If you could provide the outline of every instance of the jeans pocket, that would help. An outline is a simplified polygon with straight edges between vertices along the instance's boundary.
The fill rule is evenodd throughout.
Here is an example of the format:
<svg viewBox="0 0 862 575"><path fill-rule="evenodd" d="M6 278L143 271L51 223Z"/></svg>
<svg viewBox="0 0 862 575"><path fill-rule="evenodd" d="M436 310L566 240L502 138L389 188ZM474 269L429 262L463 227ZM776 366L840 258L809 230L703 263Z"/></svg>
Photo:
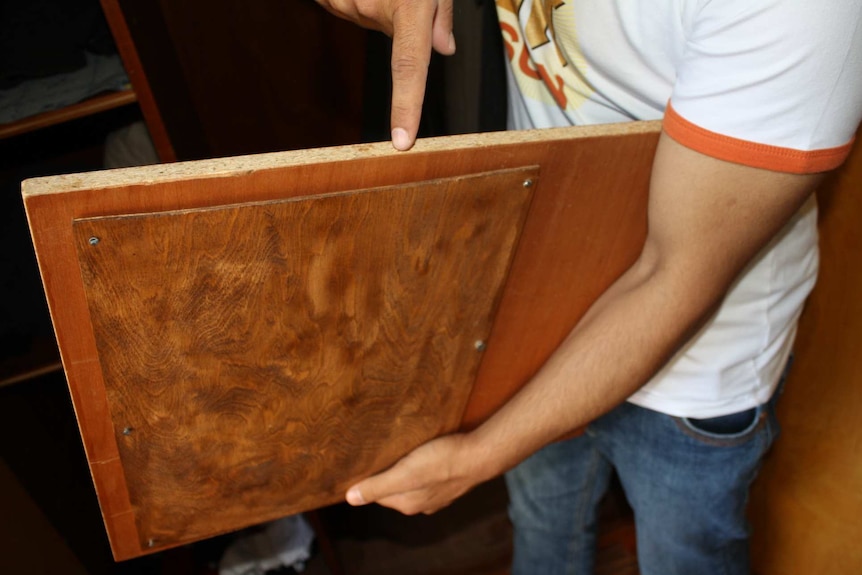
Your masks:
<svg viewBox="0 0 862 575"><path fill-rule="evenodd" d="M702 443L720 447L732 447L743 444L756 435L767 423L768 413L764 406L758 406L743 411L713 418L701 419L678 417L673 418L678 428L686 435Z"/></svg>

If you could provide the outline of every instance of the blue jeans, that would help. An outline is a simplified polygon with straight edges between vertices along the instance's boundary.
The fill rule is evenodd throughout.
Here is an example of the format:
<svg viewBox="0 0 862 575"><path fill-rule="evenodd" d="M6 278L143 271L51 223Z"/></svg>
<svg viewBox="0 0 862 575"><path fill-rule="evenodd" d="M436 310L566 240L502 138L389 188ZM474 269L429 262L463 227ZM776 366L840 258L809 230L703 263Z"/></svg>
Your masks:
<svg viewBox="0 0 862 575"><path fill-rule="evenodd" d="M767 404L739 413L707 420L677 418L625 403L589 425L584 435L545 447L506 475L510 496L510 515L516 532L512 575L586 575L593 572L598 504L608 487L612 472L615 468L635 515L639 567L641 575L740 575L749 573L748 526L745 514L748 492L762 459L778 432L774 406L778 393Z"/></svg>

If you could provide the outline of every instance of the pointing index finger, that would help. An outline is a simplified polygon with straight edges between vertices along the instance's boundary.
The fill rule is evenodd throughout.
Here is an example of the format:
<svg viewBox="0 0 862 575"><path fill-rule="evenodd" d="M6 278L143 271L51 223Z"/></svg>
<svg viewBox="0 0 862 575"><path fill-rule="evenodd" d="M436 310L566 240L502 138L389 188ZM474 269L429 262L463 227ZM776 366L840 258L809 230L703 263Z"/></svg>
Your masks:
<svg viewBox="0 0 862 575"><path fill-rule="evenodd" d="M413 146L417 134L422 110L432 47L432 30L436 9L436 2L428 0L402 0L396 4L392 17L393 25L393 36L391 65L393 86L391 116L392 140L394 147L400 150L406 150Z"/></svg>

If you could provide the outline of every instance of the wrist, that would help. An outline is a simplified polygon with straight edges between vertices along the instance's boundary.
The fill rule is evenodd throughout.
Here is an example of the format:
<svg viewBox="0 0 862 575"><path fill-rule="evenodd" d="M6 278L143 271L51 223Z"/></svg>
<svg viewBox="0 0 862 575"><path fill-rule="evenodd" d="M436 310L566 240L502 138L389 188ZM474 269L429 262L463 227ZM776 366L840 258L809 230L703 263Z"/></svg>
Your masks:
<svg viewBox="0 0 862 575"><path fill-rule="evenodd" d="M499 453L492 449L484 439L482 435L473 431L459 434L459 446L456 465L455 469L464 470L465 475L474 479L475 484L487 481L501 474L506 470L499 460Z"/></svg>

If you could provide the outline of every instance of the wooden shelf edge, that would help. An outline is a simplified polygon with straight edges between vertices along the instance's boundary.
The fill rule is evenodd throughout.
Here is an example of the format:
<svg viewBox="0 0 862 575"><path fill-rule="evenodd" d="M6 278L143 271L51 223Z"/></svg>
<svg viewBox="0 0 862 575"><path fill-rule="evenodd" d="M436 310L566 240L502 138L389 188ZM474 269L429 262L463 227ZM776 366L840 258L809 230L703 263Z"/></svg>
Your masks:
<svg viewBox="0 0 862 575"><path fill-rule="evenodd" d="M32 379L54 372L58 372L62 370L62 366L61 362L57 361L28 371L16 374L0 380L0 388Z"/></svg>
<svg viewBox="0 0 862 575"><path fill-rule="evenodd" d="M55 338L46 336L36 336L28 338L26 351L21 355L5 357L0 357L0 388L35 378L54 372L61 371L62 367Z"/></svg>
<svg viewBox="0 0 862 575"><path fill-rule="evenodd" d="M11 138L26 133L102 112L134 103L137 99L135 92L131 89L121 91L106 93L88 99L82 102L59 109L50 111L27 117L17 121L0 125L0 139Z"/></svg>

